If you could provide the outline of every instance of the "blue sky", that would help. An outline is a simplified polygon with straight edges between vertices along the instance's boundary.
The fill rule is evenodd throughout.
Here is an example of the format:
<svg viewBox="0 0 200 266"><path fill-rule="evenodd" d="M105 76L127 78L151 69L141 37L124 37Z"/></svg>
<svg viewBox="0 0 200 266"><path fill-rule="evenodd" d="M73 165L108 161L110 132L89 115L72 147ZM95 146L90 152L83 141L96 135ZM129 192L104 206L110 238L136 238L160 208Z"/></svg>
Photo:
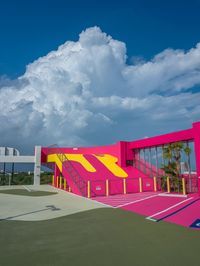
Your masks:
<svg viewBox="0 0 200 266"><path fill-rule="evenodd" d="M199 18L200 0L184 1L123 1L119 2L111 1L78 1L74 2L61 0L35 1L22 1L1 0L0 7L0 132L1 141L0 146L13 146L25 151L32 150L34 145L49 145L56 143L63 146L79 146L102 145L114 143L120 140L131 140L170 132L190 127L193 122L200 119L200 39Z"/></svg>
<svg viewBox="0 0 200 266"><path fill-rule="evenodd" d="M41 56L45 55L50 51L55 49L67 40L76 40L79 33L84 29L96 25L113 37L126 43L128 51L129 59L133 56L140 56L148 59L163 50L169 47L176 49L189 49L195 45L199 40L200 33L199 26L199 20L200 0L184 1L162 1L156 0L118 1L90 1L44 0L43 1L33 0L26 1L20 0L2 0L0 4L0 30L1 34L0 51L0 75L4 74L13 78L22 74L25 70L26 65Z"/></svg>

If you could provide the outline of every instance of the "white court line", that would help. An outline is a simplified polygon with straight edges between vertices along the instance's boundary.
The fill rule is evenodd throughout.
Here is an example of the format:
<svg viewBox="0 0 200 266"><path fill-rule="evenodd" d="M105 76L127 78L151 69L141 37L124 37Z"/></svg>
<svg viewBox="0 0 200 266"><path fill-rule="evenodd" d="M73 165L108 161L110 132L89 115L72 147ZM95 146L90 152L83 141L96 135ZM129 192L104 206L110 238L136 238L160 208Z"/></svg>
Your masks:
<svg viewBox="0 0 200 266"><path fill-rule="evenodd" d="M151 192L139 193L141 192L136 193L132 192L134 193L120 194L115 195L117 194L110 194L109 197L116 198L121 198L119 199L123 198L132 197L138 196L142 197L145 193L145 195L150 195L155 194L155 192ZM96 196L99 198L107 198L107 196Z"/></svg>
<svg viewBox="0 0 200 266"><path fill-rule="evenodd" d="M178 197L181 198L179 197L187 198L187 195L177 194L172 194L162 193L157 195L160 195L158 196L172 197Z"/></svg>
<svg viewBox="0 0 200 266"><path fill-rule="evenodd" d="M29 192L31 192L31 189L24 185L22 186Z"/></svg>
<svg viewBox="0 0 200 266"><path fill-rule="evenodd" d="M131 200L138 200L143 198L135 197L135 198L127 199L122 199L124 200L120 199L122 200L118 199L119 200L109 199L109 197L106 201L106 199L103 201L110 202L120 202L118 203L123 202L129 202Z"/></svg>
<svg viewBox="0 0 200 266"><path fill-rule="evenodd" d="M180 202L176 204L171 206L171 207L165 209L152 215L145 218L146 219L154 221L157 221L155 219L151 219L154 217L158 215L168 211L169 210L174 208L194 198L192 197L190 198L189 198Z"/></svg>
<svg viewBox="0 0 200 266"><path fill-rule="evenodd" d="M104 199L99 199L102 201L117 203L124 203L122 202L127 203L131 201L129 200L136 201L134 200L139 200L144 198L144 195L139 197L137 196L136 196L128 198L129 197L125 198L119 198L115 199L117 198L112 198L112 196L108 196L108 197ZM153 196L156 194L151 195L153 194L148 194L150 195L145 195L145 197Z"/></svg>
<svg viewBox="0 0 200 266"><path fill-rule="evenodd" d="M147 197L133 201L128 203L119 205L114 207L114 208L118 208L128 205L143 201L151 198L159 196L157 195L159 194Z"/></svg>
<svg viewBox="0 0 200 266"><path fill-rule="evenodd" d="M131 200L136 200L143 199L144 195L142 196L135 195L131 197L121 197L115 198L114 196L110 196L101 198L97 198L100 199L101 201L112 202L127 202ZM145 195L148 197L148 196L152 196L152 194L153 193ZM153 194L154 196L155 194L155 193ZM156 195L158 195L157 193Z"/></svg>
<svg viewBox="0 0 200 266"><path fill-rule="evenodd" d="M133 198L129 200L116 200L118 201L113 200L101 201L102 202L111 203L116 204L120 204L120 205L128 203L134 201L139 200L143 200L144 198L145 197L141 198ZM147 198L146 196L145 198Z"/></svg>

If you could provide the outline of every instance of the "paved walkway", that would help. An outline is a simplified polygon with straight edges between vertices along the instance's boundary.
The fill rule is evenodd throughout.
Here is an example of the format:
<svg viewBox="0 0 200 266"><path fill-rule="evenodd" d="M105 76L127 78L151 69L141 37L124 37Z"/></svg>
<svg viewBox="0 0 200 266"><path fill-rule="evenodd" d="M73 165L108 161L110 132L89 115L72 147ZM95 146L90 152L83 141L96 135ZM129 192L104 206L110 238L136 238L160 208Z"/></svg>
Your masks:
<svg viewBox="0 0 200 266"><path fill-rule="evenodd" d="M39 191L46 191L57 192L57 194L50 195L46 196L42 196L34 197L29 196L13 195L0 193L0 220L14 220L35 221L46 220L68 215L80 212L98 208L107 207L104 204L87 199L55 188L48 185L42 185L37 187L29 186L25 186L29 189L35 189ZM0 190L4 190L13 188L24 189L23 186L4 186L0 188Z"/></svg>

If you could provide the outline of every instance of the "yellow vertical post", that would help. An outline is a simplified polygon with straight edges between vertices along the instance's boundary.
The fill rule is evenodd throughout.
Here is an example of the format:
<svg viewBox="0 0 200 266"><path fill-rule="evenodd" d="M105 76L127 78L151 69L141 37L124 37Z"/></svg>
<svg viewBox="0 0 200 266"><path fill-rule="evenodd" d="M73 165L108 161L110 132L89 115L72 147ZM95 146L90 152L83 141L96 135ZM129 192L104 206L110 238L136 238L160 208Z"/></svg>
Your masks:
<svg viewBox="0 0 200 266"><path fill-rule="evenodd" d="M186 179L182 178L182 183L183 191L183 195L186 195L186 191L185 180Z"/></svg>
<svg viewBox="0 0 200 266"><path fill-rule="evenodd" d="M142 192L142 178L140 176L139 181L139 192Z"/></svg>
<svg viewBox="0 0 200 266"><path fill-rule="evenodd" d="M87 193L88 191L87 195L89 199L91 195L90 192L90 181L88 179L87 184Z"/></svg>
<svg viewBox="0 0 200 266"><path fill-rule="evenodd" d="M59 187L62 188L62 176L60 176L60 183Z"/></svg>
<svg viewBox="0 0 200 266"><path fill-rule="evenodd" d="M109 196L109 181L110 180L106 179L106 196Z"/></svg>
<svg viewBox="0 0 200 266"><path fill-rule="evenodd" d="M126 179L123 179L123 193L126 194Z"/></svg>
<svg viewBox="0 0 200 266"><path fill-rule="evenodd" d="M154 177L154 192L158 191L157 190L157 181L155 175Z"/></svg>
<svg viewBox="0 0 200 266"><path fill-rule="evenodd" d="M54 186L54 175L52 175L52 186Z"/></svg>
<svg viewBox="0 0 200 266"><path fill-rule="evenodd" d="M64 179L64 190L66 190L66 179Z"/></svg>
<svg viewBox="0 0 200 266"><path fill-rule="evenodd" d="M58 189L59 183L59 176L56 176L56 186Z"/></svg>
<svg viewBox="0 0 200 266"><path fill-rule="evenodd" d="M170 193L170 180L168 176L167 177L167 192Z"/></svg>

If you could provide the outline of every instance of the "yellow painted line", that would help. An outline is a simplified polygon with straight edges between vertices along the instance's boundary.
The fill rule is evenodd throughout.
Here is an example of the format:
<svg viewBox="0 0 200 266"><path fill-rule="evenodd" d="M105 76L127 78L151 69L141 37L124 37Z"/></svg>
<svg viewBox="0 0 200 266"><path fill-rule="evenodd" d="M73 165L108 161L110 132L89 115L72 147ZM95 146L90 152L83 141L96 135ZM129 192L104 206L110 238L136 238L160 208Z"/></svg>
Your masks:
<svg viewBox="0 0 200 266"><path fill-rule="evenodd" d="M116 157L106 154L103 154L101 155L95 155L95 156L109 171L113 173L113 175L117 177L124 178L128 177L128 175L121 167L116 164L118 160Z"/></svg>
<svg viewBox="0 0 200 266"><path fill-rule="evenodd" d="M65 158L66 156L67 160L77 162L81 164L85 169L86 171L91 172L96 172L96 170L89 162L84 156L83 154L65 154ZM61 172L62 170L62 164L57 154L49 154L47 157L47 162L55 162L58 166Z"/></svg>
<svg viewBox="0 0 200 266"><path fill-rule="evenodd" d="M105 154L101 155L94 155L112 174L117 177L124 178L128 177L128 175L120 166L116 164L118 160L117 158L108 154ZM79 163L84 167L86 171L91 172L96 172L96 171L95 167L91 165L89 161L85 158L83 154L65 154L66 158L70 161L74 161ZM49 154L47 157L47 162L52 162L56 163L60 171L62 172L62 163L59 158L57 154Z"/></svg>

